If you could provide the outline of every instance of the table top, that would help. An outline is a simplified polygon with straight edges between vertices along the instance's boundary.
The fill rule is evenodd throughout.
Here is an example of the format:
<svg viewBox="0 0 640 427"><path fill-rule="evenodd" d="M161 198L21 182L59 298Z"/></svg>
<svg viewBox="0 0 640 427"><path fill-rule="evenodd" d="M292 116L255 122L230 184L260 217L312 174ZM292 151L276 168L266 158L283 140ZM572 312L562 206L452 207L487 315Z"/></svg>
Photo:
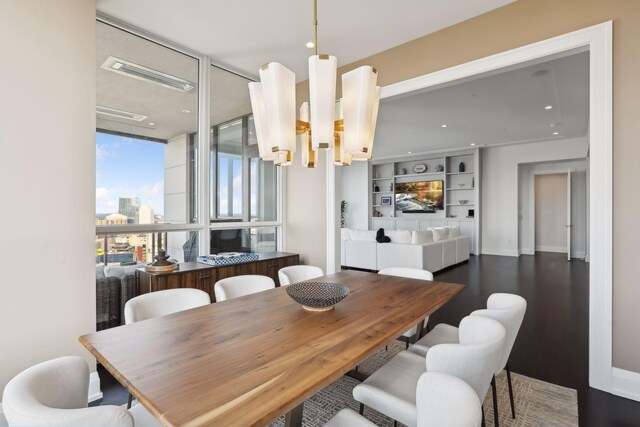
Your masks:
<svg viewBox="0 0 640 427"><path fill-rule="evenodd" d="M154 272L146 271L143 267L136 269L141 273L157 276L188 272L203 270L208 270L216 268L233 266L234 265L239 265L254 262L264 261L268 260L299 255L294 253L280 252L266 252L264 253L257 253L259 259L255 260L250 260L232 264L224 265L213 265L195 262L191 262L179 263L179 269L171 271L161 272Z"/></svg>
<svg viewBox="0 0 640 427"><path fill-rule="evenodd" d="M163 424L172 426L235 425L251 426L268 424L294 408L316 392L335 380L443 305L464 289L463 285L419 280L354 271L345 271L313 280L340 283L350 287L350 294L331 311L310 313L289 298L284 288L278 288L235 299L82 336L80 340L103 365Z"/></svg>

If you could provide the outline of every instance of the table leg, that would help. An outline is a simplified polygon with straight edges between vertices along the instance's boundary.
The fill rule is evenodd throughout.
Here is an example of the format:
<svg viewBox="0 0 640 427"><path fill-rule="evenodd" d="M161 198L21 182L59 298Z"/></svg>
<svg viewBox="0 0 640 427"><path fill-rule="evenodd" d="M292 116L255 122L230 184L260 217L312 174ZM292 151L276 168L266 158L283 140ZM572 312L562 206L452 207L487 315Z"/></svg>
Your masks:
<svg viewBox="0 0 640 427"><path fill-rule="evenodd" d="M422 336L424 328L424 319L417 324L417 330L412 343L414 343L421 338L422 338Z"/></svg>
<svg viewBox="0 0 640 427"><path fill-rule="evenodd" d="M300 427L302 426L304 402L299 405L286 414L285 419L285 427Z"/></svg>

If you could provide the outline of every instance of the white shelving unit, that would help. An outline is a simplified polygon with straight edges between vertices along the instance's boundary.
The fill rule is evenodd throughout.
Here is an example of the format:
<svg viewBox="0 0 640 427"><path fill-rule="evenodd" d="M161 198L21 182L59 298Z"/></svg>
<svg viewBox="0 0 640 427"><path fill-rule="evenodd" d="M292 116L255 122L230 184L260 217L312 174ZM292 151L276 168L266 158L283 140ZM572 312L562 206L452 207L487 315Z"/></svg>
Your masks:
<svg viewBox="0 0 640 427"><path fill-rule="evenodd" d="M470 235L472 242L472 253L479 254L480 234L479 226L480 202L479 179L480 153L478 149L455 151L430 155L410 156L388 160L371 161L369 170L370 194L370 229L379 228L417 230L436 226L453 225L460 225L461 233ZM443 209L430 213L412 213L396 210L396 184L414 182L418 181L443 181ZM422 173L414 172L416 165L424 165L427 169ZM459 203L464 199L468 203Z"/></svg>

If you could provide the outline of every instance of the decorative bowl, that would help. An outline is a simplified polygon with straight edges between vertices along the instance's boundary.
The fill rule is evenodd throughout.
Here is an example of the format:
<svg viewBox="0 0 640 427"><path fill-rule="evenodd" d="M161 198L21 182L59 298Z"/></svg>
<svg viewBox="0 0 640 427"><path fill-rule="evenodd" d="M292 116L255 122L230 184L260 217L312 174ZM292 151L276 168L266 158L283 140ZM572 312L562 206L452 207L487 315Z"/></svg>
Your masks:
<svg viewBox="0 0 640 427"><path fill-rule="evenodd" d="M331 283L309 281L292 284L286 287L286 291L290 298L302 305L304 309L311 311L327 311L333 309L333 306L345 298L350 292L349 288L343 285L335 283Z"/></svg>
<svg viewBox="0 0 640 427"><path fill-rule="evenodd" d="M461 188L465 187L466 184L462 183L457 185Z"/></svg>
<svg viewBox="0 0 640 427"><path fill-rule="evenodd" d="M449 217L452 218L456 218L457 216L457 214L450 214Z"/></svg>
<svg viewBox="0 0 640 427"><path fill-rule="evenodd" d="M469 203L468 202L468 200L459 200L459 203L464 205L465 204Z"/></svg>

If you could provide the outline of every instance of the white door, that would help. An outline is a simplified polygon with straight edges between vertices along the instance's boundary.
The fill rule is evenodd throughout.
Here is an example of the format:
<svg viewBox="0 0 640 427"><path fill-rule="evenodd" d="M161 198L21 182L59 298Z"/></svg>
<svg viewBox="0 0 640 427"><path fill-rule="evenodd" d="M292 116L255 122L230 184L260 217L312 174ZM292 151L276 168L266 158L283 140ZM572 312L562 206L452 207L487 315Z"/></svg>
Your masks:
<svg viewBox="0 0 640 427"><path fill-rule="evenodd" d="M566 227L567 239L567 260L570 261L571 259L571 233L572 227L571 214L572 216L571 207L572 195L571 190L572 172L568 170L567 175L567 223Z"/></svg>

